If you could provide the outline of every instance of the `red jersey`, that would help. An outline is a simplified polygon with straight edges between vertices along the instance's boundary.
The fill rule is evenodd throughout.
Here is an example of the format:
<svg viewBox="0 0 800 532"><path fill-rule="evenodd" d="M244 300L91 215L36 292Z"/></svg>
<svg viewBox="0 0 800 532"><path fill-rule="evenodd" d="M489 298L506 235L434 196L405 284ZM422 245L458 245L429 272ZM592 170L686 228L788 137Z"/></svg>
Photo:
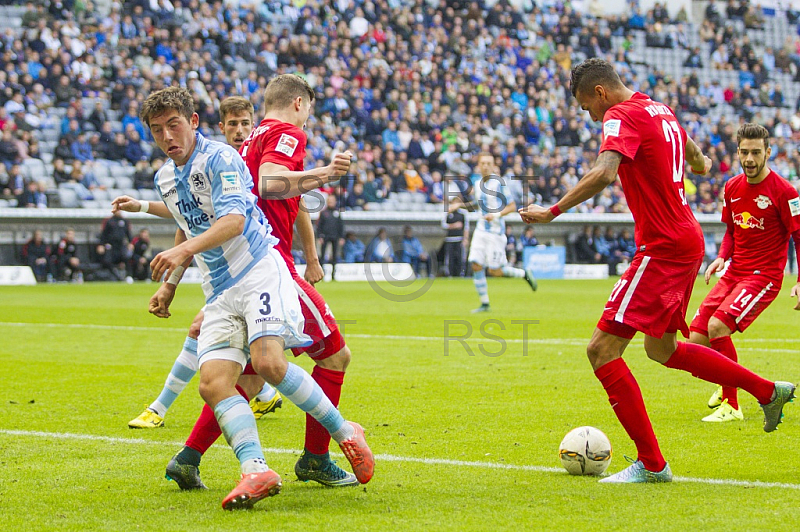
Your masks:
<svg viewBox="0 0 800 532"><path fill-rule="evenodd" d="M302 171L304 167L305 149L307 138L305 133L299 128L292 124L271 119L264 119L251 133L242 145L240 152L252 176L254 184L253 192L259 197L258 204L271 226L273 235L280 239L276 248L283 257L292 275L296 275L293 258L291 252L295 221L299 208L300 196L283 200L265 200L259 196L259 168L264 163L272 163L284 166L291 171Z"/></svg>
<svg viewBox="0 0 800 532"><path fill-rule="evenodd" d="M626 198L635 222L635 239L638 250L648 255L690 262L704 256L704 241L701 228L685 199L684 184L685 149L687 135L668 106L651 100L648 96L637 92L628 100L613 106L605 114L603 120L603 140L599 152L611 150L620 153L623 157L618 171Z"/></svg>
<svg viewBox="0 0 800 532"><path fill-rule="evenodd" d="M720 250L720 257L732 259L728 271L732 276L744 276L759 274L781 279L787 259L787 244L790 236L796 231L800 230L800 199L795 188L774 171L770 171L766 178L758 184L750 184L744 174L740 174L730 179L725 185L722 218L728 228Z"/></svg>

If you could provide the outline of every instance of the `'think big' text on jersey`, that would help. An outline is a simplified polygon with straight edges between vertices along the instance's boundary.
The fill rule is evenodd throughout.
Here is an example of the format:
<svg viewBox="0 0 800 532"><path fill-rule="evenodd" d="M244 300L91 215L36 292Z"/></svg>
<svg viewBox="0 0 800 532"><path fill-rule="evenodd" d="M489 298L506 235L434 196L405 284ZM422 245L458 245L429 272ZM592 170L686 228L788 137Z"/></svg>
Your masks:
<svg viewBox="0 0 800 532"><path fill-rule="evenodd" d="M155 187L182 231L190 238L200 235L207 230L220 218L229 214L238 214L246 217L243 233L227 241L220 246L201 253L195 256L203 277L203 289L208 304L244 276L268 251L277 241L271 234L270 225L256 205L256 198L252 193L252 179L237 151L226 144L205 139L201 134L196 133L196 146L187 163L179 168L171 159L167 161L155 175Z"/></svg>

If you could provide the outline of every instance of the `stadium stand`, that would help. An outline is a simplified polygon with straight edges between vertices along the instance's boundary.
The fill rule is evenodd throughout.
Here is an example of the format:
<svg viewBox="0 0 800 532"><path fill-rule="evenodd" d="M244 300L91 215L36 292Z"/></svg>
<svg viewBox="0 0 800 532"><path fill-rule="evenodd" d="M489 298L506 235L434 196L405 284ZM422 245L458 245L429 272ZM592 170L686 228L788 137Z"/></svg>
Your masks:
<svg viewBox="0 0 800 532"><path fill-rule="evenodd" d="M489 149L501 161L500 172L507 177L533 176L515 186L518 203L554 203L592 166L599 130L578 107L567 88L570 66L590 56L602 56L614 61L627 84L671 105L689 132L715 161L709 177L687 176L687 198L697 213L719 213L722 184L739 170L735 155L735 131L742 120L764 123L774 137L772 167L797 186L800 173L800 42L796 12L759 12L749 1L709 2L695 12L691 23L685 11L671 17L663 5L625 16L604 15L599 1L580 14L566 2L505 0L447 1L345 0L294 2L290 0L228 0L224 2L165 0L50 0L23 2L5 0L0 5L0 128L11 136L0 138L0 209L16 206L18 187L9 182L12 166L19 163L23 182L40 181L49 207L98 208L120 193L156 200L156 191L134 187L135 164L145 158L154 170L162 159L137 115L140 103L149 92L176 83L194 91L203 134L222 139L216 128L218 104L225 96L246 95L261 114L261 90L274 73L295 72L307 78L319 95L310 121L307 168L322 164L336 151L349 149L358 155L349 178L324 193L340 195L340 205L382 213L436 212L449 175L469 176L474 153ZM575 210L581 214L624 213L628 210L621 189L615 185ZM364 201L347 202L355 181L363 182ZM75 157L82 161L82 178L71 171ZM66 173L60 181L54 167L62 160Z"/></svg>

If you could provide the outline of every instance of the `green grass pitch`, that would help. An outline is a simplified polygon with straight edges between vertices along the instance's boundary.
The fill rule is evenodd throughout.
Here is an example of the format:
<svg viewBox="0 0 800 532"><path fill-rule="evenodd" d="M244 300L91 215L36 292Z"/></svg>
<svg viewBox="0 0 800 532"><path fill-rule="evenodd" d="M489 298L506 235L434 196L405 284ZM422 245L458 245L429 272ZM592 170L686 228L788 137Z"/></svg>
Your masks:
<svg viewBox="0 0 800 532"><path fill-rule="evenodd" d="M303 442L304 416L291 404L258 422L268 464L285 479L281 495L259 502L252 511L224 512L219 503L238 480L238 463L222 440L207 453L200 470L210 491L184 493L164 478L164 466L188 435L201 406L196 377L168 412L164 429L133 431L126 426L160 390L203 297L198 286L180 287L169 320L158 320L146 312L154 284L48 285L0 289L0 530L498 530L572 530L589 527L601 530L763 530L784 527L800 518L800 463L796 460L800 430L800 405L788 405L785 421L775 433L763 433L761 412L752 396L741 393L745 422L720 424L701 423L713 386L647 360L637 336L625 357L639 382L662 448L677 478L669 485L604 485L589 477L570 477L560 466L556 453L562 437L575 426L593 425L607 433L615 450L609 472L620 471L636 450L617 421L585 357L585 346L614 281L543 281L534 295L522 279L490 279L491 314L470 315L478 300L470 280L436 280L424 295L404 303L379 295L368 283L327 283L319 288L340 320L347 320L345 334L354 356L343 389L341 409L346 418L361 422L378 460L373 481L358 488L330 489L297 481L292 471ZM744 335L734 336L741 362L770 379L799 381L798 320L787 292L794 280L787 277L781 295ZM708 289L699 279L690 311L694 312ZM474 331L466 344L443 338L446 326L454 337L464 333ZM528 327L528 344L518 320L539 320ZM421 281L409 288L383 288L401 294L423 285ZM308 358L299 358L301 366L311 369Z"/></svg>

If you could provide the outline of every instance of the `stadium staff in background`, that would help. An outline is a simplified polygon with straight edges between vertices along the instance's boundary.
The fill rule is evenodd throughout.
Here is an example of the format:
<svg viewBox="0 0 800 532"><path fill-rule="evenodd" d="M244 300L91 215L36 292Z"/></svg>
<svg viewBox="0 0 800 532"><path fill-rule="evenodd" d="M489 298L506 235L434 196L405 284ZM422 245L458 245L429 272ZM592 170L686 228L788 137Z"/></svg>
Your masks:
<svg viewBox="0 0 800 532"><path fill-rule="evenodd" d="M603 121L603 139L595 166L558 203L549 208L533 204L519 211L525 223L549 223L560 214L599 193L619 176L635 222L635 236L638 250L629 268L615 285L587 348L587 354L597 377L605 388L614 412L637 447L638 459L624 470L600 481L614 483L671 482L672 473L661 452L648 416L639 386L622 357L623 352L638 330L645 334L644 346L648 357L670 368L684 370L699 378L726 386L742 388L756 397L765 412L764 430L771 433L780 422L784 405L794 397L795 386L791 383L768 381L706 346L677 341L676 331L689 335L685 315L694 283L704 255L704 240L700 227L686 201L683 185L685 161L698 174L706 174L712 165L679 124L670 108L626 87L610 63L594 57L576 66L571 73L571 92L594 121Z"/></svg>
<svg viewBox="0 0 800 532"><path fill-rule="evenodd" d="M726 260L730 259L730 265L714 288L707 295L690 325L690 342L712 347L733 361L739 361L731 336L736 331L742 332L775 300L781 289L787 257L786 249L790 237L794 235L795 253L800 255L800 201L797 190L785 179L770 169L767 163L770 157L769 132L761 125L746 123L740 127L737 134L738 154L743 172L725 183L722 221L728 226L717 257L705 270L705 283L709 282L711 275L724 269ZM724 386L717 389L707 404L715 411L702 420L709 422L724 422L744 419L737 397L737 387ZM790 295L796 298L795 310L800 310L800 277L793 287Z"/></svg>
<svg viewBox="0 0 800 532"><path fill-rule="evenodd" d="M468 223L464 211L457 206L451 203L448 207L441 224L442 227L446 232L439 261L443 266L442 270L447 273L450 277L460 277L463 273L463 263L465 240L468 236L469 232Z"/></svg>
<svg viewBox="0 0 800 532"><path fill-rule="evenodd" d="M242 467L242 479L234 490L222 500L224 509L248 507L262 498L278 493L281 487L281 477L266 466L253 415L246 401L235 389L236 382L248 360L245 348L248 344L254 369L286 397L319 420L337 441L355 470L374 463L360 425L345 421L310 375L294 364L288 363L283 353L285 347L307 346L311 341L302 331L302 313L286 265L273 247L277 242L251 191L253 184L246 166L234 149L224 144L207 140L197 132L200 117L195 113L192 95L184 88L170 87L151 94L142 105L140 116L149 128L157 145L170 159L155 175L156 188L178 224L175 247L158 254L151 263L153 280L167 278L150 301L150 312L159 317L169 317L169 306L183 270L195 256L204 277L203 287L206 297L205 317L198 341L201 396L214 411L220 426ZM304 111L310 112L310 101Z"/></svg>
<svg viewBox="0 0 800 532"><path fill-rule="evenodd" d="M478 170L481 178L473 186L474 200L466 205L459 195L454 198L450 207L456 209L462 206L480 211L481 218L476 224L473 234L468 258L472 271L474 284L480 299L480 306L472 312L489 312L490 308L486 275L486 268L491 276L524 278L533 290L537 290L537 282L532 271L514 267L507 265L505 225L504 216L515 211L516 205L504 179L495 173L495 159L491 153L483 152L478 155Z"/></svg>

